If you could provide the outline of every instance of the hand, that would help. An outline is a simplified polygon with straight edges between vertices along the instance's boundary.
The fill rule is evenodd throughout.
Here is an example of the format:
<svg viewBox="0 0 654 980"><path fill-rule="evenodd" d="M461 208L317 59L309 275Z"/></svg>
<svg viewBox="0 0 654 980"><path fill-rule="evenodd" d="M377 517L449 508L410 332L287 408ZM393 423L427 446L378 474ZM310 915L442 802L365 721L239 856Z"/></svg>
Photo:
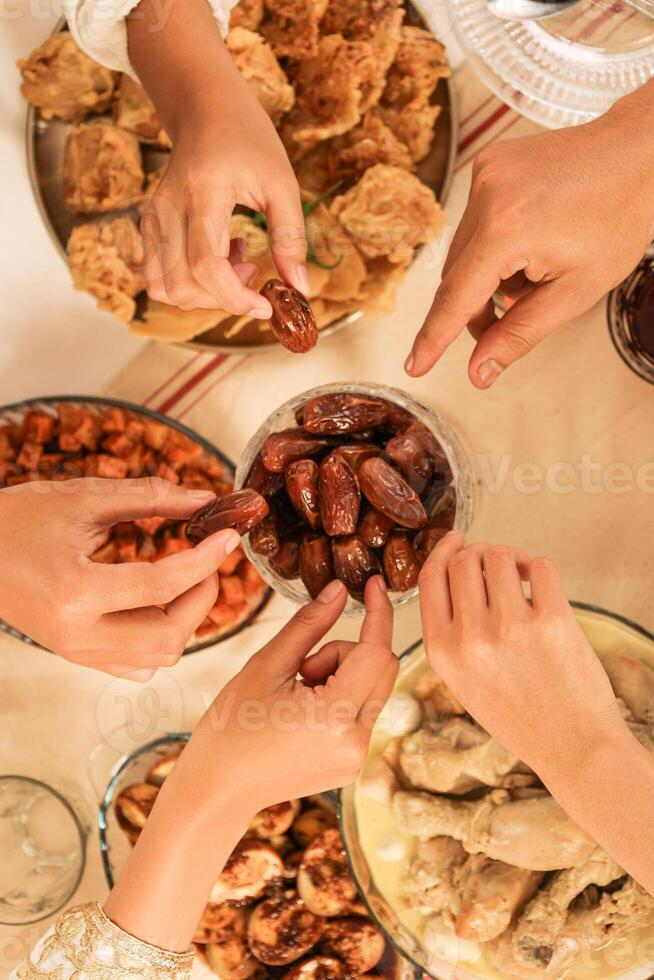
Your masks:
<svg viewBox="0 0 654 980"><path fill-rule="evenodd" d="M189 491L158 478L136 480L80 479L60 483L42 482L26 483L0 492L0 565L4 582L0 596L0 617L38 642L71 662L144 681L149 679L158 667L170 667L178 661L189 638L215 602L217 594L217 568L240 541L235 531L218 532L193 549L179 552L153 563L143 562L109 565L92 562L89 557L103 544L110 528L116 523L157 516L184 520L214 496L204 491Z"/></svg>
<svg viewBox="0 0 654 980"><path fill-rule="evenodd" d="M230 242L229 221L236 203L266 213L273 257L281 279L306 293L310 290L306 269L307 244L299 188L286 152L271 121L237 68L222 41L206 0L173 1L163 27L153 33L148 27L147 14L154 0L142 0L137 13L128 19L130 55L142 81L153 100L175 146L165 175L140 222L146 253L144 273L150 298L188 310L198 308L223 309L233 314L269 319L272 311L268 301L248 287L258 268L252 263L242 262L238 243Z"/></svg>
<svg viewBox="0 0 654 980"><path fill-rule="evenodd" d="M654 142L641 124L654 110L654 82L619 102L608 114L590 124L494 144L480 153L475 160L468 204L453 240L443 270L442 281L405 366L410 375L421 376L429 370L466 326L477 342L469 361L469 378L476 387L488 388L502 371L530 351L550 333L584 311L628 275L638 263L654 234L654 188L650 178L654 164ZM491 296L498 289L516 302L500 320L496 317Z"/></svg>
<svg viewBox="0 0 654 980"><path fill-rule="evenodd" d="M571 774L613 732L622 732L625 727L606 673L580 627L565 597L555 564L545 558L530 560L522 553L508 547L473 544L466 547L461 532L450 532L436 545L420 574L420 599L425 649L431 665L478 723L543 777L564 772ZM525 598L520 579L530 583L532 604Z"/></svg>
<svg viewBox="0 0 654 980"><path fill-rule="evenodd" d="M183 755L188 779L200 788L208 806L214 781L217 794L225 780L235 786L246 771L248 816L269 805L352 783L365 759L373 724L392 690L399 664L391 649L393 614L381 576L369 579L365 592L366 613L358 642L328 641L313 657L308 654L340 617L348 595L343 585L335 579L316 599L300 610L280 633L256 654L220 694L199 725Z"/></svg>

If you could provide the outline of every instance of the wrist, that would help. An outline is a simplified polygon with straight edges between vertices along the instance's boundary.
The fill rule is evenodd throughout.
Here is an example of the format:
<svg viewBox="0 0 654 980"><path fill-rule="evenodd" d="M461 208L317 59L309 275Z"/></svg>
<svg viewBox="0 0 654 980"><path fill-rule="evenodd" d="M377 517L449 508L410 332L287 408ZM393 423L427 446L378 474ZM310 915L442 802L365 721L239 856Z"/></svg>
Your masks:
<svg viewBox="0 0 654 980"><path fill-rule="evenodd" d="M604 128L611 143L611 149L618 151L620 168L631 172L631 183L638 187L639 191L638 197L639 207L643 209L651 222L650 237L654 237L654 183L651 178L654 168L654 80L651 80L632 93L619 99L606 113L591 125Z"/></svg>

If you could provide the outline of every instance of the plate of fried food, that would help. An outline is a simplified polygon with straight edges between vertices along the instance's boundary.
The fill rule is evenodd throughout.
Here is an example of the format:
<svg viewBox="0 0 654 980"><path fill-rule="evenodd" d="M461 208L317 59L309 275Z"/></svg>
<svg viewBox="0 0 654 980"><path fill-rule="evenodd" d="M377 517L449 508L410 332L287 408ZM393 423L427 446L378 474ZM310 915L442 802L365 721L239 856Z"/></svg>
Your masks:
<svg viewBox="0 0 654 980"><path fill-rule="evenodd" d="M274 0L242 0L233 11L226 45L278 129L300 182L307 233L311 307L319 330L331 332L365 315L393 312L396 290L419 248L437 237L445 220L440 206L447 196L455 158L456 112L444 46L433 36L408 0L303 1L290 5ZM139 269L143 253L137 222L164 173L172 146L143 88L131 78L98 65L79 49L62 20L54 34L20 63L21 90L28 102L27 157L34 194L51 236L69 264L74 287L94 295L97 304L136 334L204 349L252 352L278 342L268 323L215 310L184 311L148 299ZM252 288L259 289L275 275L264 215L238 207L231 219L230 235L244 240L245 258L259 266Z"/></svg>
<svg viewBox="0 0 654 980"><path fill-rule="evenodd" d="M327 795L282 802L257 814L217 879L194 939L198 975L234 980L275 977L285 980L344 980L360 976L385 977L389 980L413 980L414 970L398 954L371 919L351 877L337 824L334 801ZM108 883L111 888L152 809L162 785L174 766L189 736L171 733L153 741L117 762L101 803L99 817L101 854Z"/></svg>
<svg viewBox="0 0 654 980"><path fill-rule="evenodd" d="M483 730L430 668L421 641L404 654L395 690L376 724L368 759L356 784L341 791L341 830L355 880L364 892L373 918L422 972L433 977L466 980L506 980L534 977L550 978L648 980L653 974L654 899L628 875L566 814L532 770ZM601 660L631 731L645 747L654 753L651 706L654 701L654 637L636 625L603 610L573 602L577 618Z"/></svg>
<svg viewBox="0 0 654 980"><path fill-rule="evenodd" d="M191 489L212 490L219 502L233 492L234 464L208 441L176 421L143 407L117 400L83 396L53 396L0 407L0 489L36 480L59 482L77 478L132 479L155 476ZM239 547L224 561L220 571L220 594L213 608L191 638L184 653L195 652L236 634L257 616L272 593ZM187 522L154 517L116 524L91 559L108 564L156 560L193 546L186 533ZM0 620L0 628L29 643L35 642Z"/></svg>

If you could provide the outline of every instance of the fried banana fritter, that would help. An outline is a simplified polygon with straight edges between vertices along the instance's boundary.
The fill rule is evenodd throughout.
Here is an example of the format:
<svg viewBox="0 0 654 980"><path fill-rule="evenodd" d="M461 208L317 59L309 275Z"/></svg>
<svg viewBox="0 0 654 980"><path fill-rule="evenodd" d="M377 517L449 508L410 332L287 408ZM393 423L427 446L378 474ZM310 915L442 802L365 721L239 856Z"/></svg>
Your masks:
<svg viewBox="0 0 654 980"><path fill-rule="evenodd" d="M114 118L118 127L135 135L140 142L164 149L170 149L172 144L157 115L156 109L142 86L128 75L121 75L117 96L113 108Z"/></svg>
<svg viewBox="0 0 654 980"><path fill-rule="evenodd" d="M242 27L235 27L228 33L226 41L227 47L241 73L251 86L262 106L274 123L278 124L281 118L294 104L295 94L271 47L260 34Z"/></svg>
<svg viewBox="0 0 654 980"><path fill-rule="evenodd" d="M135 223L131 218L125 216L113 220L81 225L73 229L67 244L68 260L75 288L87 292L96 297L99 307L110 312L119 320L127 323L133 319L135 311L134 297L143 290L144 284L140 271L143 260L142 242Z"/></svg>
<svg viewBox="0 0 654 980"><path fill-rule="evenodd" d="M128 207L139 199L142 193L144 174L142 167L139 143L135 136L111 125L99 123L89 125L82 123L71 129L66 142L62 170L65 205L71 213L104 213L115 209Z"/></svg>

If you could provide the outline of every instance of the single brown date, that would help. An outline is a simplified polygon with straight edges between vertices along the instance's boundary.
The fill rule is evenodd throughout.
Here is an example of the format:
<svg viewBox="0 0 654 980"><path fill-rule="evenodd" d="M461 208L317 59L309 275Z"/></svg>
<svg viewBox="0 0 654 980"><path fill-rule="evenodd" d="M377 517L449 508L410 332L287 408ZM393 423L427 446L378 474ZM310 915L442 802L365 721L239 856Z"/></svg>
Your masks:
<svg viewBox="0 0 654 980"><path fill-rule="evenodd" d="M343 445L338 447L333 451L334 455L340 456L348 463L352 470L356 473L363 462L367 459L373 456L380 455L382 451L379 447L371 443L366 443Z"/></svg>
<svg viewBox="0 0 654 980"><path fill-rule="evenodd" d="M393 520L374 508L370 508L366 513L359 523L358 530L359 535L367 546L371 548L380 548L384 546L394 525Z"/></svg>
<svg viewBox="0 0 654 980"><path fill-rule="evenodd" d="M264 466L263 460L260 453L256 456L246 479L244 486L254 490L266 498L272 497L283 487L284 483L283 474L276 472L272 472Z"/></svg>
<svg viewBox="0 0 654 980"><path fill-rule="evenodd" d="M428 526L417 533L414 538L413 543L413 548L420 565L424 564L429 555L436 545L447 532L448 529L444 527L432 527Z"/></svg>
<svg viewBox="0 0 654 980"><path fill-rule="evenodd" d="M318 330L313 312L307 299L301 292L277 279L271 279L266 282L259 293L270 302L272 309L272 316L269 322L270 328L281 344L290 351L296 353L305 353L314 347L318 340Z"/></svg>
<svg viewBox="0 0 654 980"><path fill-rule="evenodd" d="M434 449L439 450L438 444L433 440L434 445L424 438L418 428L411 425L403 432L393 437L386 445L385 450L386 454L414 490L420 495L426 490L430 483L435 471L437 459Z"/></svg>
<svg viewBox="0 0 654 980"><path fill-rule="evenodd" d="M308 459L292 462L286 469L285 476L287 494L293 506L299 515L315 530L320 526L321 522L318 487L319 467L315 461Z"/></svg>
<svg viewBox="0 0 654 980"><path fill-rule="evenodd" d="M388 539L383 552L383 567L386 580L391 591L400 592L405 592L417 585L420 568L420 564L408 535L402 532L394 531Z"/></svg>
<svg viewBox="0 0 654 980"><path fill-rule="evenodd" d="M382 425L388 413L388 405L378 398L346 393L332 393L316 397L305 404L302 411L302 426L309 432L320 434L338 434L363 432Z"/></svg>
<svg viewBox="0 0 654 980"><path fill-rule="evenodd" d="M232 528L242 535L248 532L269 513L268 502L258 493L251 489L243 489L213 500L193 515L186 528L186 536L193 544L197 544L210 535L224 529Z"/></svg>
<svg viewBox="0 0 654 980"><path fill-rule="evenodd" d="M332 547L335 577L344 583L350 593L359 598L363 596L366 583L369 578L379 572L379 564L373 552L367 546L357 534L344 537L340 537L333 540Z"/></svg>
<svg viewBox="0 0 654 980"><path fill-rule="evenodd" d="M454 523L456 512L456 493L454 487L450 485L446 487L444 491L433 506L429 515L429 527L451 529Z"/></svg>
<svg viewBox="0 0 654 980"><path fill-rule="evenodd" d="M427 515L421 502L415 492L398 472L380 457L373 457L362 464L358 474L361 490L371 505L401 526L414 529L424 526L427 522Z"/></svg>
<svg viewBox="0 0 654 980"><path fill-rule="evenodd" d="M319 490L320 512L324 529L327 535L333 536L353 534L356 529L360 506L360 493L355 474L343 458L331 453L321 463L319 473Z"/></svg>
<svg viewBox="0 0 654 980"><path fill-rule="evenodd" d="M270 560L270 565L273 571L281 577L288 580L296 578L299 574L299 559L300 545L298 541L291 539L287 539L281 543L277 552Z"/></svg>
<svg viewBox="0 0 654 980"><path fill-rule="evenodd" d="M252 550L259 554L265 555L269 557L274 556L278 551L280 545L276 519L274 513L270 512L257 524L250 530L249 537L249 542Z"/></svg>
<svg viewBox="0 0 654 980"><path fill-rule="evenodd" d="M300 459L318 454L331 444L328 440L306 433L302 428L291 428L272 434L264 441L261 451L262 462L267 470L277 473L283 473L290 463Z"/></svg>
<svg viewBox="0 0 654 980"><path fill-rule="evenodd" d="M324 535L318 536L306 536L300 545L299 564L300 576L311 597L315 598L334 577L334 571L331 544L328 538Z"/></svg>

